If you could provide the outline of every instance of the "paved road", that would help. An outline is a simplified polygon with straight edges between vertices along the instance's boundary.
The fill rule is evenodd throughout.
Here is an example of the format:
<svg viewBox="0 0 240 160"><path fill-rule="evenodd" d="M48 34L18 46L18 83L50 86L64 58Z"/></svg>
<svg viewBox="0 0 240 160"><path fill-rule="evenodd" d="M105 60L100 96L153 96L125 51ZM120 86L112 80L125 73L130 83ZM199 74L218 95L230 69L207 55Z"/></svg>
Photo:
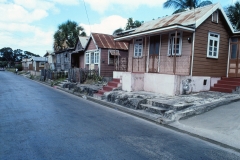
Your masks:
<svg viewBox="0 0 240 160"><path fill-rule="evenodd" d="M130 159L142 160L153 159L195 159L218 159L216 160L225 159L240 159L240 154L220 147L187 135L173 131L163 127L132 116L117 111L79 98L40 84L20 76L7 72L0 72L0 160L29 159L37 159L42 160L47 159L105 159L103 160L111 159L115 160Z"/></svg>
<svg viewBox="0 0 240 160"><path fill-rule="evenodd" d="M179 122L172 123L171 125L180 129L196 134L209 138L227 145L235 147L240 149L240 101L238 101L226 105L220 106L214 109L203 114L198 115L184 120L180 120Z"/></svg>

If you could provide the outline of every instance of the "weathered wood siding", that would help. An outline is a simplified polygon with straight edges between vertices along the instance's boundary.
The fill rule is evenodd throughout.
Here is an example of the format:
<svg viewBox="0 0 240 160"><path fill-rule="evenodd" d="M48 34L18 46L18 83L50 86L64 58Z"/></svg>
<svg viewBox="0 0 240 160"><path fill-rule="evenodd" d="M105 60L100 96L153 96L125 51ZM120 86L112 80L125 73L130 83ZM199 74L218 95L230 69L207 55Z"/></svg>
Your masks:
<svg viewBox="0 0 240 160"><path fill-rule="evenodd" d="M145 40L145 37L140 37L138 38L143 38L143 56L140 58L135 58L134 55L134 49L133 40L129 41L128 59L128 71L131 72L140 72L142 73L146 71L146 66L148 51L148 45L149 39L147 36ZM146 44L145 42L146 40Z"/></svg>
<svg viewBox="0 0 240 160"><path fill-rule="evenodd" d="M228 54L229 42L228 42L230 31L224 18L223 19L223 15L219 12L219 18L218 23L213 23L212 20L212 16L211 16L197 28L195 38L194 56L193 67L193 76L208 76L217 77L226 76L227 68ZM217 59L209 58L207 58L208 35L208 34L209 31L219 33L220 35L219 51L219 55Z"/></svg>
<svg viewBox="0 0 240 160"><path fill-rule="evenodd" d="M79 68L85 68L84 65L84 52L80 52L79 61Z"/></svg>
<svg viewBox="0 0 240 160"><path fill-rule="evenodd" d="M192 38L192 33L184 32L182 34L182 45L181 56L176 56L176 75L188 75L190 74L191 58L191 54L192 44L188 42L188 37ZM159 72L163 74L174 74L173 70L174 66L174 57L172 57L168 56L168 45L169 33L165 34L162 34L161 37L161 43L160 62L160 67Z"/></svg>
<svg viewBox="0 0 240 160"><path fill-rule="evenodd" d="M87 46L86 51L89 50L93 50L97 49L95 43L94 45L94 41L92 39L92 37L88 45Z"/></svg>
<svg viewBox="0 0 240 160"><path fill-rule="evenodd" d="M101 68L100 74L101 76L106 77L113 77L113 72L115 69L113 64L108 64L108 53L109 49L103 49L102 47L101 51L100 66L101 64L100 70ZM124 50L119 50L120 56L121 57L127 57L128 55L128 51ZM117 55L116 58L117 60ZM104 60L104 64L103 62Z"/></svg>
<svg viewBox="0 0 240 160"><path fill-rule="evenodd" d="M192 44L188 42L188 38L191 37L192 39L192 33L184 32L182 34L182 55L176 57L176 73L174 74L183 75L189 75L191 59L191 54ZM147 65L152 63L153 59L149 59L150 63L147 63L147 58L149 51L149 37L146 38L146 44L145 42L145 38L143 38L143 57L139 58L134 58L134 54L133 41L129 41L129 49L128 54L129 52L128 65L128 71L131 72L146 72ZM154 67L157 71L159 65L159 73L168 74L173 74L173 67L174 57L170 57L167 55L168 51L168 43L169 33L166 33L161 35L160 56L160 62L157 56L157 59L154 59ZM149 66L147 67L151 67L153 66Z"/></svg>

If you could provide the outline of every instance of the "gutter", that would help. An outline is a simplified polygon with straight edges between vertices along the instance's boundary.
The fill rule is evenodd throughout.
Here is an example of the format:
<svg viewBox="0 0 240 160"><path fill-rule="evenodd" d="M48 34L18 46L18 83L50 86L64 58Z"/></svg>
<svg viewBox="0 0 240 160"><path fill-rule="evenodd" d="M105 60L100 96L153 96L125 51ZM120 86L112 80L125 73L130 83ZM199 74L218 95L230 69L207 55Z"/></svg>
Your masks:
<svg viewBox="0 0 240 160"><path fill-rule="evenodd" d="M153 33L158 33L156 32L171 30L178 29L187 30L193 32L196 30L194 29L182 26L176 25L174 26L172 26L164 28L156 29L149 31L138 33L122 37L116 38L113 40L124 40L124 39L136 37L146 35Z"/></svg>

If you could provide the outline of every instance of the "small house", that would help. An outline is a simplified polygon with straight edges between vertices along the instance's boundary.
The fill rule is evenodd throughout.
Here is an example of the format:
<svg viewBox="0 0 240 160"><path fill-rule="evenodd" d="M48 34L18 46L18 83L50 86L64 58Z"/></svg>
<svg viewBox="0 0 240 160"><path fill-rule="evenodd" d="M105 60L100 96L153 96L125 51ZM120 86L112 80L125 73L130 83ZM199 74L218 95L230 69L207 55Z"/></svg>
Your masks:
<svg viewBox="0 0 240 160"><path fill-rule="evenodd" d="M230 52L236 51L238 39L232 37L236 34L229 21L220 4L218 3L198 8L146 22L139 27L126 34L120 34L115 39L116 42L129 42L128 59L128 68L127 72L113 72L113 78L120 78L122 81L122 89L128 91L137 91L141 90L171 95L177 95L186 92L193 92L208 91L223 77L227 77L231 75L236 77L236 72L240 73L240 71L236 71L236 58L237 52L234 52L231 56Z"/></svg>

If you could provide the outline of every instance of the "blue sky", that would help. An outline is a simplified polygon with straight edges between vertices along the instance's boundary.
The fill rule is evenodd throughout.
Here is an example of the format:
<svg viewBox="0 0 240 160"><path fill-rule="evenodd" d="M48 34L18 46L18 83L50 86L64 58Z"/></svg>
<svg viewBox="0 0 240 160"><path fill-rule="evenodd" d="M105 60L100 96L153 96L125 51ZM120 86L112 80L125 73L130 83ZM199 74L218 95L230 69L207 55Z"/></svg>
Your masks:
<svg viewBox="0 0 240 160"><path fill-rule="evenodd" d="M111 34L116 29L120 27L124 28L128 18L131 17L135 20L148 21L162 16L171 15L174 9L163 9L162 4L167 0L85 0L86 7L90 23L90 26L89 24L86 13L83 0L0 0L0 14L1 12L0 21L0 48L6 47L10 47L13 49L21 49L25 51L29 51L42 56L46 53L46 50L52 50L53 42L53 34L57 29L58 25L69 20L75 21L80 25L84 27L88 35L92 32ZM219 2L224 7L235 2L231 0L212 0L213 4Z"/></svg>

